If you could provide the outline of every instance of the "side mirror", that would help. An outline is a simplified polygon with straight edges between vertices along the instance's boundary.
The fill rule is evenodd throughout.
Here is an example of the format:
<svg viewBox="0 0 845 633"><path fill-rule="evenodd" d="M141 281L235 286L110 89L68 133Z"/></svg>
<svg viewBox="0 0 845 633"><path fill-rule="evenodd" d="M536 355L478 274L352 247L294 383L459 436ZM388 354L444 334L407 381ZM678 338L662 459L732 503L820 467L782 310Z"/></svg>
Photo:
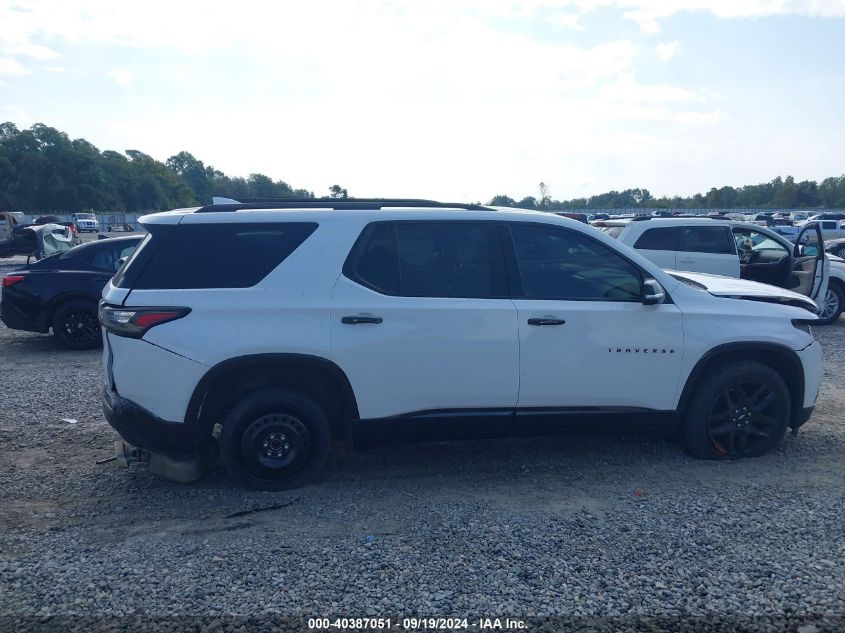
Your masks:
<svg viewBox="0 0 845 633"><path fill-rule="evenodd" d="M813 244L814 245L806 245L802 247L803 255L809 257L813 256L817 256L819 251L817 246Z"/></svg>
<svg viewBox="0 0 845 633"><path fill-rule="evenodd" d="M666 297L664 289L658 281L652 278L647 278L643 284L643 292L642 301L643 305L654 305L663 303Z"/></svg>

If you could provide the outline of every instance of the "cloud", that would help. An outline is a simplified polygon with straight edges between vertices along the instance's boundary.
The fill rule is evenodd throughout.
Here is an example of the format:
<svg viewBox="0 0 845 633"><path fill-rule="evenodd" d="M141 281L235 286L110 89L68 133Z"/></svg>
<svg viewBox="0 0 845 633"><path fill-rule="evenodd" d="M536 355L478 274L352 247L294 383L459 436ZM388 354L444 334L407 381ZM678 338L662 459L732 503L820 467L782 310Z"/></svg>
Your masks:
<svg viewBox="0 0 845 633"><path fill-rule="evenodd" d="M670 42L660 43L656 45L656 50L658 58L663 61L670 61L675 55L679 45L679 41L674 41Z"/></svg>
<svg viewBox="0 0 845 633"><path fill-rule="evenodd" d="M106 72L106 75L119 86L126 87L135 81L137 77L134 72L124 69L117 69Z"/></svg>
<svg viewBox="0 0 845 633"><path fill-rule="evenodd" d="M60 73L66 72L66 68L62 66L54 65L50 65L48 66L44 66L43 69L49 72Z"/></svg>
<svg viewBox="0 0 845 633"><path fill-rule="evenodd" d="M559 13L550 18L551 22L557 25L575 30L582 31L586 29L580 22L581 16L577 13Z"/></svg>
<svg viewBox="0 0 845 633"><path fill-rule="evenodd" d="M18 76L30 74L30 71L14 58L10 57L0 58L0 76L14 75Z"/></svg>

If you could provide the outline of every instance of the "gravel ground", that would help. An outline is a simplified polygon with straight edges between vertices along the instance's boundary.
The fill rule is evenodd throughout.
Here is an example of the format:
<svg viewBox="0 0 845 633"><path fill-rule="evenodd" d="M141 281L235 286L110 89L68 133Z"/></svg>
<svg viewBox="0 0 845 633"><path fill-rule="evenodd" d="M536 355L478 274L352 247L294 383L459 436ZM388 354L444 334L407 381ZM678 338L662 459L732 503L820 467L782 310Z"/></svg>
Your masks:
<svg viewBox="0 0 845 633"><path fill-rule="evenodd" d="M839 631L845 629L845 491L845 431L843 427L845 320L816 332L825 349L825 381L813 419L776 454L732 464L694 461L670 441L641 436L597 435L556 438L420 444L333 456L318 482L288 493L255 493L235 488L217 471L190 487L166 482L138 467L128 470L95 461L110 456L116 435L101 417L99 353L65 351L47 336L0 330L0 630L56 630L81 629L140 630L139 616L155 618L155 629L246 630L250 628L306 629L308 617L389 617L400 630L404 616L468 617L469 630L479 630L477 618L522 618L528 630L590 629ZM0 261L0 275L11 268Z"/></svg>

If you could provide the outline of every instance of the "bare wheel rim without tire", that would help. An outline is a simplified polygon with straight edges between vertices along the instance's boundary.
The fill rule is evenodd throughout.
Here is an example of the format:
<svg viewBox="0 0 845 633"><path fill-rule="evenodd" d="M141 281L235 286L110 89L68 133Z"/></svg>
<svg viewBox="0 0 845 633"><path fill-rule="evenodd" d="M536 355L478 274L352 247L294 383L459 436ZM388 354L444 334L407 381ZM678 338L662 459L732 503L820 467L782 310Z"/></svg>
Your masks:
<svg viewBox="0 0 845 633"><path fill-rule="evenodd" d="M823 320L831 319L830 318L840 310L840 297L833 289L828 288L824 299L821 312L819 314L819 318Z"/></svg>
<svg viewBox="0 0 845 633"><path fill-rule="evenodd" d="M243 466L256 477L267 480L287 479L301 472L310 463L314 450L314 442L308 426L295 416L284 413L268 413L255 418L246 428L241 438L240 449Z"/></svg>
<svg viewBox="0 0 845 633"><path fill-rule="evenodd" d="M772 385L764 379L751 377L733 382L721 390L714 400L708 413L707 424L708 437L715 450L725 457L734 458L757 454L765 450L783 425L783 420L787 412L783 410L783 404Z"/></svg>

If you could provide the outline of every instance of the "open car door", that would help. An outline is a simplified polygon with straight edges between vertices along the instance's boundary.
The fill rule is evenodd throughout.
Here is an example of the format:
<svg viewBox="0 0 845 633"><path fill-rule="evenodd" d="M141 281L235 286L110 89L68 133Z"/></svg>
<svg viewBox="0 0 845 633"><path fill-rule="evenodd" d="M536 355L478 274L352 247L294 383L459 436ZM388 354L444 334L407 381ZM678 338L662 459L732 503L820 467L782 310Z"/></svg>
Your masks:
<svg viewBox="0 0 845 633"><path fill-rule="evenodd" d="M815 222L806 225L802 228L795 241L793 257L793 273L799 282L791 289L807 296L820 305L824 298L827 291L829 276L829 263L825 255L822 232L819 223Z"/></svg>

